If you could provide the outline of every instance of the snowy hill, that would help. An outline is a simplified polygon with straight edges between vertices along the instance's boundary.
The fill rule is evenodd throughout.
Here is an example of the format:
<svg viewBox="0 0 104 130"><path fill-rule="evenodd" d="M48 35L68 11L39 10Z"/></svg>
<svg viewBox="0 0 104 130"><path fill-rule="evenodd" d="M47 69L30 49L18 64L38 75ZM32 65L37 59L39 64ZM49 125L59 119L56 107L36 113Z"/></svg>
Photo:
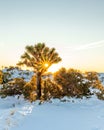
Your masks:
<svg viewBox="0 0 104 130"><path fill-rule="evenodd" d="M27 70L22 70L18 68L8 68L10 69L6 68L2 70L4 73L9 74L7 76L9 77L6 77L10 80L14 79L15 78L22 78L26 81L28 82L34 74L34 72Z"/></svg>
<svg viewBox="0 0 104 130"><path fill-rule="evenodd" d="M22 78L26 81L28 81L26 82L30 81L31 78L34 74L34 72L27 70L22 70L18 68L6 68L2 70L4 73L8 73L9 75L8 74L8 79L11 80L15 78ZM99 78L102 83L103 85L104 83L104 73L98 73ZM51 75L47 75L50 76L51 80L52 78L52 73Z"/></svg>

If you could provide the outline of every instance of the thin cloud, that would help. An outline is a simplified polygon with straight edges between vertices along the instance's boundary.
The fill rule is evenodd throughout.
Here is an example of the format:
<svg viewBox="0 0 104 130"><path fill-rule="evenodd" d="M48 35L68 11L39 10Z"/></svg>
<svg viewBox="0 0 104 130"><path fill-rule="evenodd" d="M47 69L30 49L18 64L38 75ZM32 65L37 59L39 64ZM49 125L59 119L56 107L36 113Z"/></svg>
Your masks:
<svg viewBox="0 0 104 130"><path fill-rule="evenodd" d="M84 50L89 49L96 48L104 46L104 40L96 42L95 42L84 45L79 46L74 49L76 50Z"/></svg>
<svg viewBox="0 0 104 130"><path fill-rule="evenodd" d="M96 42L86 44L82 45L84 44L77 46L79 45L76 46L74 46L64 47L67 51L67 49L71 51L74 51L79 50L77 51L82 50L93 49L94 48L103 47L104 45L104 40Z"/></svg>
<svg viewBox="0 0 104 130"><path fill-rule="evenodd" d="M74 52L74 55L78 53L80 51L82 51L96 48L104 47L104 40L96 42L86 44L82 45L84 44L77 46L79 45L75 46L64 47L65 52L64 53L64 57L74 56L73 55ZM63 51L63 50L62 49L62 51Z"/></svg>

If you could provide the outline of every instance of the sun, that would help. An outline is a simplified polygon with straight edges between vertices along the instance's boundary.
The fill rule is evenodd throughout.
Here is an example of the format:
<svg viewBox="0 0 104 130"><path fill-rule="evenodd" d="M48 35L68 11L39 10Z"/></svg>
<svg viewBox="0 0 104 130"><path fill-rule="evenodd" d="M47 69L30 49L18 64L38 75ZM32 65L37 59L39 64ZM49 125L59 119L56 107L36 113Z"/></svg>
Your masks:
<svg viewBox="0 0 104 130"><path fill-rule="evenodd" d="M46 63L43 65L47 68L49 65L50 64Z"/></svg>
<svg viewBox="0 0 104 130"><path fill-rule="evenodd" d="M48 72L52 72L53 73L59 70L60 66L61 65L53 64L48 70Z"/></svg>

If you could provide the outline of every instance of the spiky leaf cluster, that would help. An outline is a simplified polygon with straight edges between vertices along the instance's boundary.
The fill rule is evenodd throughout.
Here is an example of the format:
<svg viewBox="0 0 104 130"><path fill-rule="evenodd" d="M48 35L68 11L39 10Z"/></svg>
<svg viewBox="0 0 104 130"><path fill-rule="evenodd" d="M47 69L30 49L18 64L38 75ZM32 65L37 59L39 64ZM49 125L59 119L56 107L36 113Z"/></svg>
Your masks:
<svg viewBox="0 0 104 130"><path fill-rule="evenodd" d="M27 65L25 66L30 67L34 68L35 73L36 72L39 72L44 73L51 65L59 62L60 60L61 62L61 59L58 54L55 50L55 48L51 48L51 49L48 47L43 43L39 43L37 44L33 46L34 45L28 46L26 46L25 50L26 49L25 53L21 56L21 61L17 64L20 65ZM43 65L48 64L48 66L46 67Z"/></svg>

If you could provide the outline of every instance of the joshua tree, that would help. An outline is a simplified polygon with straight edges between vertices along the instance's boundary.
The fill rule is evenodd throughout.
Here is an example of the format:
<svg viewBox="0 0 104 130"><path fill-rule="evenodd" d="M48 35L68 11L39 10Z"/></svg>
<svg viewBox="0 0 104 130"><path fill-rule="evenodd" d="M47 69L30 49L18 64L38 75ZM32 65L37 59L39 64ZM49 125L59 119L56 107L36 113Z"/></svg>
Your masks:
<svg viewBox="0 0 104 130"><path fill-rule="evenodd" d="M42 76L48 69L51 65L57 63L61 61L61 59L58 54L55 50L55 48L51 48L47 47L44 43L37 43L39 44L28 46L26 46L25 50L26 48L26 50L22 56L21 57L21 61L16 65L26 65L27 67L31 67L33 68L36 75L37 83L37 99L40 99L41 97L41 84Z"/></svg>

